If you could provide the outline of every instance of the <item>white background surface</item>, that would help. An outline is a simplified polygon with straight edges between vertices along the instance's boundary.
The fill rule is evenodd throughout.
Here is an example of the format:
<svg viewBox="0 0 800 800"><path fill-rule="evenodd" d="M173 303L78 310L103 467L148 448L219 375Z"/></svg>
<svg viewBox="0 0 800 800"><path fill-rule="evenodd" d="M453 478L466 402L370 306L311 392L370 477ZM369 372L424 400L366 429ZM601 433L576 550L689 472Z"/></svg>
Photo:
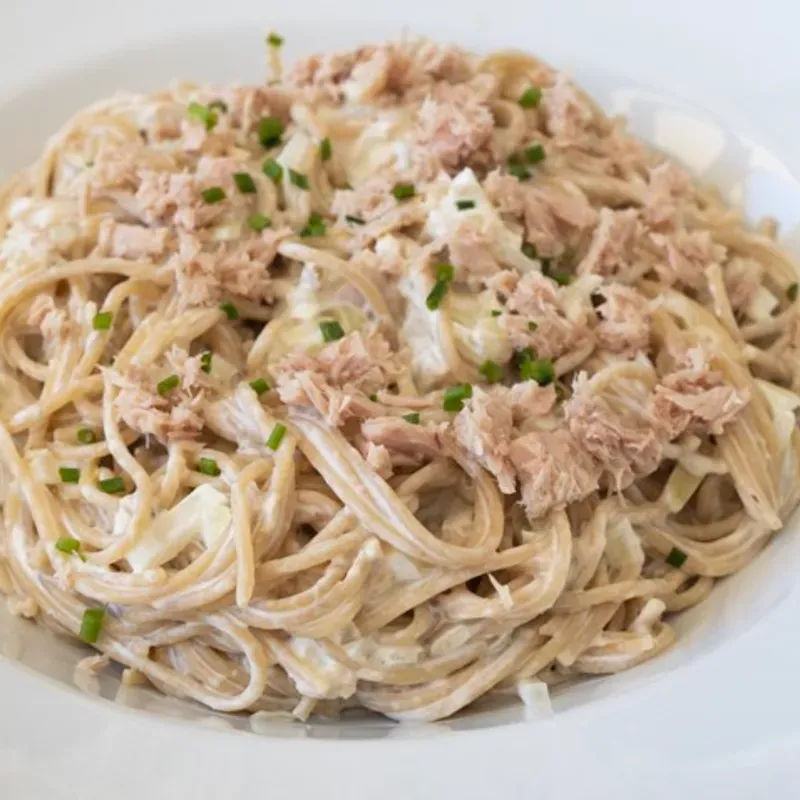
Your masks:
<svg viewBox="0 0 800 800"><path fill-rule="evenodd" d="M432 735L428 729L372 740L258 737L173 721L122 710L86 697L0 661L0 798L11 800L122 800L280 798L382 799L572 797L659 800L663 798L764 798L782 800L800 796L800 623L800 594L792 579L782 585L771 610L733 639L694 663L621 695L584 704L543 723ZM795 145L800 93L800 15L784 0L751 3L704 0L633 2L582 0L459 2L350 0L296 0L291 5L255 0L229 0L216 4L184 0L135 0L129 4L87 0L0 0L0 100L26 91L18 124L2 116L0 150L33 158L48 133L73 109L115 86L113 71L69 77L71 67L117 63L119 52L137 48L143 82L193 76L202 62L202 78L232 79L223 44L230 30L252 26L252 65L258 66L261 32L272 25L295 35L301 28L286 20L304 21L315 48L351 33L353 40L387 36L404 28L485 48L513 45L534 50L555 63L575 67L582 77L597 67L676 93L718 113L733 127L778 153L785 164L800 164ZM170 62L168 47L147 51L149 43L194 33L204 52L192 59L191 75ZM56 79L63 94L31 92L31 87ZM770 580L770 561L757 570L761 585ZM0 170L7 177L10 164L0 156ZM796 546L780 551L791 559Z"/></svg>

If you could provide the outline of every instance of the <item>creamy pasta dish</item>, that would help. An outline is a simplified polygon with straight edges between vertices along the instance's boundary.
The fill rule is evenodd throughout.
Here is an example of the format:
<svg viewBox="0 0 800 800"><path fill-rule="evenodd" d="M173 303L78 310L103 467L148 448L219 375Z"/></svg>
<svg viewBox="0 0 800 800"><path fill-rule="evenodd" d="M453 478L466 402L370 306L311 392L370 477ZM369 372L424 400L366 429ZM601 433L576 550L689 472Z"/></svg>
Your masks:
<svg viewBox="0 0 800 800"><path fill-rule="evenodd" d="M488 694L517 694L534 709L545 706L551 687L634 667L673 644L670 615L705 600L717 579L741 569L770 542L800 499L800 326L796 267L776 243L773 222L752 228L713 191L627 133L623 120L609 118L564 74L527 55L506 52L483 57L427 41L407 41L309 57L284 71L279 35L267 39L273 79L260 85L181 85L150 95L120 93L81 112L50 140L39 160L0 189L0 585L12 611L96 648L80 665L94 671L121 664L122 678L226 712L330 716L359 706L402 721L444 719Z"/></svg>

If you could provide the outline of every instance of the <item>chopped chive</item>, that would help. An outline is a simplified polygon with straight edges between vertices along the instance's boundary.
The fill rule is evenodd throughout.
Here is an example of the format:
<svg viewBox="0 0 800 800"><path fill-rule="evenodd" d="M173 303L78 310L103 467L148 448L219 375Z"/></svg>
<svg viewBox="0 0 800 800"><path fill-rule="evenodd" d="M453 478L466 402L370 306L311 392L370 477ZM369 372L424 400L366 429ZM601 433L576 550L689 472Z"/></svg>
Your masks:
<svg viewBox="0 0 800 800"><path fill-rule="evenodd" d="M514 361L519 368L524 362L534 360L536 357L535 353L531 347L526 347L515 352Z"/></svg>
<svg viewBox="0 0 800 800"><path fill-rule="evenodd" d="M179 386L180 380L178 376L173 374L157 383L157 390L160 395L164 396L168 394L173 390Z"/></svg>
<svg viewBox="0 0 800 800"><path fill-rule="evenodd" d="M529 331L534 332L538 329L538 324L534 321L529 321L528 323L528 327Z"/></svg>
<svg viewBox="0 0 800 800"><path fill-rule="evenodd" d="M549 277L552 266L552 258L542 258L541 261L541 268L542 274Z"/></svg>
<svg viewBox="0 0 800 800"><path fill-rule="evenodd" d="M549 277L554 281L560 286L565 286L569 285L572 281L572 276L565 272L557 270L549 270Z"/></svg>
<svg viewBox="0 0 800 800"><path fill-rule="evenodd" d="M234 181L241 194L255 194L257 191L256 185L251 175L245 172L238 172L233 174Z"/></svg>
<svg viewBox="0 0 800 800"><path fill-rule="evenodd" d="M535 164L544 160L546 156L544 149L541 144L534 144L525 149L524 153L526 161L530 164Z"/></svg>
<svg viewBox="0 0 800 800"><path fill-rule="evenodd" d="M401 182L396 184L391 191L393 196L398 200L413 198L416 192L414 185L410 183Z"/></svg>
<svg viewBox="0 0 800 800"><path fill-rule="evenodd" d="M503 371L501 366L492 360L485 360L479 369L480 374L485 378L488 383L493 384L500 382L503 377Z"/></svg>
<svg viewBox="0 0 800 800"><path fill-rule="evenodd" d="M377 394L375 393L369 395L369 398L371 402L377 402L378 400Z"/></svg>
<svg viewBox="0 0 800 800"><path fill-rule="evenodd" d="M237 308L232 302L228 301L224 301L219 307L226 315L229 320L235 320L239 319L239 313Z"/></svg>
<svg viewBox="0 0 800 800"><path fill-rule="evenodd" d="M522 244L521 250L524 255L530 259L537 259L537 251L535 245L529 242L526 242Z"/></svg>
<svg viewBox="0 0 800 800"><path fill-rule="evenodd" d="M454 277L454 268L452 264L448 263L439 263L436 267L436 280L451 282Z"/></svg>
<svg viewBox="0 0 800 800"><path fill-rule="evenodd" d="M278 162L273 159L267 159L262 166L262 170L266 176L270 178L273 182L277 184L281 182L283 174L283 167Z"/></svg>
<svg viewBox="0 0 800 800"><path fill-rule="evenodd" d="M269 448L274 451L278 449L286 433L286 427L281 423L276 423L266 443Z"/></svg>
<svg viewBox="0 0 800 800"><path fill-rule="evenodd" d="M788 286L786 292L787 297L790 302L794 302L797 300L800 287L798 286L798 282L794 282Z"/></svg>
<svg viewBox="0 0 800 800"><path fill-rule="evenodd" d="M310 186L308 178L305 174L301 173L290 168L288 169L290 183L296 187L303 190L309 190Z"/></svg>
<svg viewBox="0 0 800 800"><path fill-rule="evenodd" d="M464 406L463 400L472 397L472 385L464 383L452 387L446 390L443 402L443 410L451 412L458 412L462 410Z"/></svg>
<svg viewBox="0 0 800 800"><path fill-rule="evenodd" d="M281 47L284 43L284 38L281 36L273 32L271 32L267 37L267 43L272 47L276 48Z"/></svg>
<svg viewBox="0 0 800 800"><path fill-rule="evenodd" d="M248 225L251 230L260 233L271 225L271 219L265 215L259 214L253 214L248 217Z"/></svg>
<svg viewBox="0 0 800 800"><path fill-rule="evenodd" d="M109 330L112 322L113 316L112 312L100 312L93 317L93 329L100 331Z"/></svg>
<svg viewBox="0 0 800 800"><path fill-rule="evenodd" d="M326 223L323 217L318 212L312 212L308 218L306 226L300 231L300 237L313 237L324 236L326 232Z"/></svg>
<svg viewBox="0 0 800 800"><path fill-rule="evenodd" d="M226 199L226 192L220 187L211 187L202 191L203 200L208 204L216 204Z"/></svg>
<svg viewBox="0 0 800 800"><path fill-rule="evenodd" d="M449 281L443 280L437 280L433 288L428 295L426 299L426 304L428 309L433 311L438 309L449 287Z"/></svg>
<svg viewBox="0 0 800 800"><path fill-rule="evenodd" d="M284 126L281 120L276 117L271 116L260 119L258 126L258 135L261 145L265 148L269 148L279 144L284 130Z"/></svg>
<svg viewBox="0 0 800 800"><path fill-rule="evenodd" d="M218 122L218 113L210 106L205 106L195 102L191 102L188 108L188 114L194 120L204 125L207 131L211 132Z"/></svg>
<svg viewBox="0 0 800 800"><path fill-rule="evenodd" d="M200 458L197 463L197 471L202 474L213 477L218 477L221 473L219 465L214 459L208 458Z"/></svg>
<svg viewBox="0 0 800 800"><path fill-rule="evenodd" d="M417 412L413 412L406 415L403 415L403 419L411 424L420 424L420 414Z"/></svg>
<svg viewBox="0 0 800 800"><path fill-rule="evenodd" d="M250 387L255 391L258 396L260 396L269 391L269 385L267 381L263 378L259 378L254 380L249 383Z"/></svg>
<svg viewBox="0 0 800 800"><path fill-rule="evenodd" d="M456 208L459 210L468 210L473 209L477 206L474 200L460 200L456 202Z"/></svg>
<svg viewBox="0 0 800 800"><path fill-rule="evenodd" d="M90 429L86 428L82 428L77 431L76 438L79 444L92 444L97 441L97 437L94 431Z"/></svg>
<svg viewBox="0 0 800 800"><path fill-rule="evenodd" d="M67 554L77 553L80 548L80 541L70 537L60 537L55 544L55 548L60 552Z"/></svg>
<svg viewBox="0 0 800 800"><path fill-rule="evenodd" d="M213 355L211 351L207 351L202 354L200 359L201 367L201 371L207 374L209 374L211 370Z"/></svg>
<svg viewBox="0 0 800 800"><path fill-rule="evenodd" d="M210 102L208 107L211 109L215 109L223 113L227 113L229 109L227 103L220 99L217 99L211 102Z"/></svg>
<svg viewBox="0 0 800 800"><path fill-rule="evenodd" d="M491 317L496 318L501 316L502 315L502 311L498 309L494 309L490 311Z"/></svg>
<svg viewBox="0 0 800 800"><path fill-rule="evenodd" d="M680 569L688 559L688 555L678 548L673 547L665 558L665 562L671 566L675 567L676 569Z"/></svg>
<svg viewBox="0 0 800 800"><path fill-rule="evenodd" d="M555 377L555 373L552 361L548 359L534 359L526 358L520 364L520 375L525 380L533 380L541 386L546 386L553 382Z"/></svg>
<svg viewBox="0 0 800 800"><path fill-rule="evenodd" d="M529 178L533 175L526 166L516 161L509 160L507 167L508 172L519 180L522 181Z"/></svg>
<svg viewBox="0 0 800 800"><path fill-rule="evenodd" d="M111 478L98 481L98 488L102 491L109 494L115 494L125 492L125 485L124 480L121 476L116 476Z"/></svg>
<svg viewBox="0 0 800 800"><path fill-rule="evenodd" d="M329 320L318 323L323 338L325 342L333 342L341 339L346 335L340 323L335 320Z"/></svg>
<svg viewBox="0 0 800 800"><path fill-rule="evenodd" d="M365 220L359 217L352 215L345 215L345 220L351 224L360 225L364 225L366 224Z"/></svg>
<svg viewBox="0 0 800 800"><path fill-rule="evenodd" d="M83 613L80 630L80 638L85 642L91 644L96 643L100 635L106 610L102 609L86 609Z"/></svg>
<svg viewBox="0 0 800 800"><path fill-rule="evenodd" d="M319 148L320 157L323 162L330 160L332 156L332 145L329 137L325 137L321 142Z"/></svg>
<svg viewBox="0 0 800 800"><path fill-rule="evenodd" d="M75 484L79 482L80 478L80 471L78 468L62 467L59 470L59 474L62 482Z"/></svg>
<svg viewBox="0 0 800 800"><path fill-rule="evenodd" d="M535 108L541 100L542 96L542 90L538 87L530 86L523 91L518 100L520 106L528 109Z"/></svg>

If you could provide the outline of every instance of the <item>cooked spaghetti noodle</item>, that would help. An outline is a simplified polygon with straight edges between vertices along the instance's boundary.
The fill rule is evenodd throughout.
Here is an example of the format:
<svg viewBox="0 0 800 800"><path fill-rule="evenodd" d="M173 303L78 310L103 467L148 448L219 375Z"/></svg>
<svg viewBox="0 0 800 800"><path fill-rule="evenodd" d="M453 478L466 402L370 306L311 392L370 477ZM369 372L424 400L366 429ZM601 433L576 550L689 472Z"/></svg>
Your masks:
<svg viewBox="0 0 800 800"><path fill-rule="evenodd" d="M627 669L662 652L675 638L665 616L703 601L717 579L745 567L781 527L799 499L800 330L795 264L774 244L771 225L753 231L709 189L694 184L679 167L629 136L621 120L609 119L562 74L525 55L502 53L480 60L457 49L416 41L310 58L267 86L179 86L154 95L119 94L76 115L49 143L39 162L18 175L0 195L0 460L3 478L0 583L15 611L91 644L132 679L228 712L334 713L358 705L398 719L444 719L491 691L542 699L550 685Z"/></svg>

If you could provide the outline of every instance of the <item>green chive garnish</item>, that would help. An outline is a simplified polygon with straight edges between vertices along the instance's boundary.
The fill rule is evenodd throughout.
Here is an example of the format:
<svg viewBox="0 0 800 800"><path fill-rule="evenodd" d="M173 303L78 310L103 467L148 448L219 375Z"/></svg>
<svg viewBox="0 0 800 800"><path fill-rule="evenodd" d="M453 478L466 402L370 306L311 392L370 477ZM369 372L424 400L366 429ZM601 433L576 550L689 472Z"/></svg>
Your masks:
<svg viewBox="0 0 800 800"><path fill-rule="evenodd" d="M565 286L570 284L573 278L567 273L556 270L554 271L549 271L548 276L553 280L560 286Z"/></svg>
<svg viewBox="0 0 800 800"><path fill-rule="evenodd" d="M400 182L396 184L391 191L393 196L398 200L408 199L415 196L415 188L413 184Z"/></svg>
<svg viewBox="0 0 800 800"><path fill-rule="evenodd" d="M501 316L502 315L502 311L498 309L494 309L490 311L491 317L496 318Z"/></svg>
<svg viewBox="0 0 800 800"><path fill-rule="evenodd" d="M365 220L359 217L352 215L345 215L345 220L351 224L360 225L366 225Z"/></svg>
<svg viewBox="0 0 800 800"><path fill-rule="evenodd" d="M786 292L787 297L790 302L795 302L798 297L799 289L798 282L794 282L788 286Z"/></svg>
<svg viewBox="0 0 800 800"><path fill-rule="evenodd" d="M80 548L80 541L76 539L68 537L60 537L55 544L55 548L60 552L67 554L77 553Z"/></svg>
<svg viewBox="0 0 800 800"><path fill-rule="evenodd" d="M439 281L444 281L451 282L454 277L454 268L452 264L448 263L438 263L436 269L436 279Z"/></svg>
<svg viewBox="0 0 800 800"><path fill-rule="evenodd" d="M451 412L458 412L462 410L464 406L463 400L467 399L472 397L472 385L464 383L457 385L446 390L443 402L443 410Z"/></svg>
<svg viewBox="0 0 800 800"><path fill-rule="evenodd" d="M80 630L80 638L85 642L91 644L96 643L99 637L102 627L105 613L105 609L86 609L83 613Z"/></svg>
<svg viewBox="0 0 800 800"><path fill-rule="evenodd" d="M449 281L442 280L438 280L426 298L426 304L429 310L437 310L440 306L443 299L446 294L449 287Z"/></svg>
<svg viewBox="0 0 800 800"><path fill-rule="evenodd" d="M249 383L250 387L255 391L258 396L260 396L269 391L269 385L267 381L262 378L253 380Z"/></svg>
<svg viewBox="0 0 800 800"><path fill-rule="evenodd" d="M675 567L676 569L680 569L688 559L687 554L675 547L673 547L665 558L665 562L671 566Z"/></svg>
<svg viewBox="0 0 800 800"><path fill-rule="evenodd" d="M273 32L268 35L267 39L267 43L271 46L276 48L281 47L284 43L284 38L277 34Z"/></svg>
<svg viewBox="0 0 800 800"><path fill-rule="evenodd" d="M180 380L177 375L171 375L157 383L157 390L160 395L164 396L168 394L173 390L179 386Z"/></svg>
<svg viewBox="0 0 800 800"><path fill-rule="evenodd" d="M320 322L319 327L323 338L325 342L333 342L341 339L346 335L340 323L334 319L333 320Z"/></svg>
<svg viewBox="0 0 800 800"><path fill-rule="evenodd" d="M417 411L403 416L403 419L411 424L420 424L420 415Z"/></svg>
<svg viewBox="0 0 800 800"><path fill-rule="evenodd" d="M534 321L529 321L528 323L528 327L529 331L534 332L538 329L538 324Z"/></svg>
<svg viewBox="0 0 800 800"><path fill-rule="evenodd" d="M530 259L537 259L537 251L535 246L532 243L526 242L522 244L521 250L524 255Z"/></svg>
<svg viewBox="0 0 800 800"><path fill-rule="evenodd" d="M86 428L82 428L77 431L76 438L79 444L94 444L97 440L97 436L93 430Z"/></svg>
<svg viewBox="0 0 800 800"><path fill-rule="evenodd" d="M278 162L273 159L267 159L262 166L262 170L266 176L270 178L273 182L277 184L281 182L283 174L283 167Z"/></svg>
<svg viewBox="0 0 800 800"><path fill-rule="evenodd" d="M309 190L310 186L308 178L305 174L301 173L290 168L288 169L290 183L296 187L305 190Z"/></svg>
<svg viewBox="0 0 800 800"><path fill-rule="evenodd" d="M541 144L534 144L525 149L524 153L526 161L530 164L535 164L544 160L546 156L544 149Z"/></svg>
<svg viewBox="0 0 800 800"><path fill-rule="evenodd" d="M535 108L541 100L542 96L542 90L538 87L530 86L522 93L519 99L519 105L526 109Z"/></svg>
<svg viewBox="0 0 800 800"><path fill-rule="evenodd" d="M208 204L216 204L226 199L226 192L220 187L211 187L202 191L203 200Z"/></svg>
<svg viewBox="0 0 800 800"><path fill-rule="evenodd" d="M214 459L208 458L200 458L197 463L197 471L207 476L216 477L220 475L221 471L219 465Z"/></svg>
<svg viewBox="0 0 800 800"><path fill-rule="evenodd" d="M259 214L253 214L248 217L248 225L251 230L260 233L271 225L271 219L265 215Z"/></svg>
<svg viewBox="0 0 800 800"><path fill-rule="evenodd" d="M544 275L549 277L552 265L552 258L542 258L541 261L541 270Z"/></svg>
<svg viewBox="0 0 800 800"><path fill-rule="evenodd" d="M251 175L245 172L239 172L233 174L234 181L239 191L243 194L255 194L257 191L256 185Z"/></svg>
<svg viewBox="0 0 800 800"><path fill-rule="evenodd" d="M232 302L228 301L224 301L219 307L226 315L229 320L235 320L239 319L239 313L237 308Z"/></svg>
<svg viewBox="0 0 800 800"><path fill-rule="evenodd" d="M309 217L306 225L300 232L300 237L315 237L324 236L326 232L326 223L323 217L316 212L312 212Z"/></svg>
<svg viewBox="0 0 800 800"><path fill-rule="evenodd" d="M98 488L102 491L109 494L115 494L125 492L125 485L124 480L121 476L116 476L111 478L98 481Z"/></svg>
<svg viewBox="0 0 800 800"><path fill-rule="evenodd" d="M258 126L258 135L261 145L265 148L269 148L279 144L284 130L284 126L281 120L276 117L265 117L260 120Z"/></svg>
<svg viewBox="0 0 800 800"><path fill-rule="evenodd" d="M526 166L516 161L509 160L507 167L509 173L521 181L525 180L531 177L532 174Z"/></svg>
<svg viewBox="0 0 800 800"><path fill-rule="evenodd" d="M200 363L201 361L201 371L209 375L211 369L213 355L211 351L205 351L201 356Z"/></svg>
<svg viewBox="0 0 800 800"><path fill-rule="evenodd" d="M93 329L100 331L109 330L112 322L113 316L112 312L100 312L93 317Z"/></svg>
<svg viewBox="0 0 800 800"><path fill-rule="evenodd" d="M286 433L286 427L281 423L277 423L273 429L266 443L269 448L274 451L278 449Z"/></svg>
<svg viewBox="0 0 800 800"><path fill-rule="evenodd" d="M485 360L479 369L480 374L485 378L488 383L493 384L500 382L503 377L503 372L502 367L492 360Z"/></svg>
<svg viewBox="0 0 800 800"><path fill-rule="evenodd" d="M456 208L459 210L468 210L473 209L477 206L474 200L460 200L456 202Z"/></svg>
<svg viewBox="0 0 800 800"><path fill-rule="evenodd" d="M330 160L332 156L332 147L330 139L327 137L321 141L319 149L320 157L323 162Z"/></svg>
<svg viewBox="0 0 800 800"><path fill-rule="evenodd" d="M555 375L553 364L551 360L547 359L534 359L527 357L520 361L520 375L525 380L533 380L538 384L542 386L548 385L553 382Z"/></svg>
<svg viewBox="0 0 800 800"><path fill-rule="evenodd" d="M80 471L78 468L62 467L59 470L59 474L62 482L75 484L79 482L80 478Z"/></svg>
<svg viewBox="0 0 800 800"><path fill-rule="evenodd" d="M369 398L371 402L376 402L378 401L378 397L376 393L374 393L369 395Z"/></svg>
<svg viewBox="0 0 800 800"><path fill-rule="evenodd" d="M218 122L218 114L209 106L205 106L195 102L191 102L188 108L188 114L194 120L204 125L207 131L211 132Z"/></svg>
<svg viewBox="0 0 800 800"><path fill-rule="evenodd" d="M209 103L209 109L215 109L223 113L227 113L229 109L227 103L220 99L217 99Z"/></svg>

